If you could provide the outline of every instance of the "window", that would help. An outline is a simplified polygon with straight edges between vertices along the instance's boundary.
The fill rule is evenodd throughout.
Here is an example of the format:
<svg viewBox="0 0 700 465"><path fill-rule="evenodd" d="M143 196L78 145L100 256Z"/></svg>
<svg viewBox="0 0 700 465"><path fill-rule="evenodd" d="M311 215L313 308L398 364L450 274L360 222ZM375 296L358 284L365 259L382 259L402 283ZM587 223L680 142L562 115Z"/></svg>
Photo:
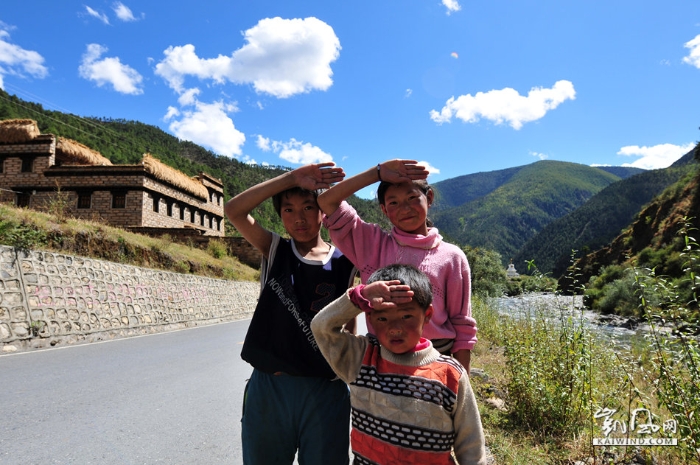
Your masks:
<svg viewBox="0 0 700 465"><path fill-rule="evenodd" d="M33 157L25 157L27 158L22 158L22 161L21 172L31 172L33 171L33 167L34 159Z"/></svg>
<svg viewBox="0 0 700 465"><path fill-rule="evenodd" d="M126 207L126 193L124 192L113 192L112 195L112 208L118 209L116 208L122 209Z"/></svg>
<svg viewBox="0 0 700 465"><path fill-rule="evenodd" d="M2 157L0 159L0 173L4 173L4 169L5 159L6 158Z"/></svg>
<svg viewBox="0 0 700 465"><path fill-rule="evenodd" d="M185 208L181 205L179 206L180 220L183 221L185 220Z"/></svg>
<svg viewBox="0 0 700 465"><path fill-rule="evenodd" d="M79 192L78 195L78 199L77 208L80 209L87 209L91 208L91 193L89 192Z"/></svg>
<svg viewBox="0 0 700 465"><path fill-rule="evenodd" d="M157 213L159 212L160 198L157 196L153 196L153 211Z"/></svg>
<svg viewBox="0 0 700 465"><path fill-rule="evenodd" d="M25 207L25 208L29 207L30 203L30 199L31 195L28 193L19 193L17 194L16 203L17 207Z"/></svg>
<svg viewBox="0 0 700 465"><path fill-rule="evenodd" d="M196 211L192 210L190 212L190 222L194 224L195 222L195 212Z"/></svg>
<svg viewBox="0 0 700 465"><path fill-rule="evenodd" d="M167 205L167 216L172 217L173 215L173 202L168 202Z"/></svg>

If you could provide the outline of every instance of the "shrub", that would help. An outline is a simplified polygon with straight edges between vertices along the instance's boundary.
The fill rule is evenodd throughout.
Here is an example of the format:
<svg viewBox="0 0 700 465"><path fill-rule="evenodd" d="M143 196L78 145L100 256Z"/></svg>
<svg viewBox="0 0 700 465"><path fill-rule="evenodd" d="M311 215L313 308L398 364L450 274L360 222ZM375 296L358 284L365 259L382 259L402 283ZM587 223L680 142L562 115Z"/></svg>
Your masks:
<svg viewBox="0 0 700 465"><path fill-rule="evenodd" d="M209 240L207 247L207 251L213 258L220 259L228 255L227 246L223 241L219 240Z"/></svg>
<svg viewBox="0 0 700 465"><path fill-rule="evenodd" d="M653 370L649 371L648 376L656 387L656 395L659 403L668 409L677 423L680 436L679 445L687 459L691 458L697 463L700 459L700 342L696 336L700 331L700 322L694 309L698 308L697 292L700 288L700 249L694 238L689 236L687 226L682 232L685 238L685 246L682 255L686 275L683 281L684 287L692 292L692 298L688 301L678 290L678 284L663 276L658 276L654 272L638 275L637 280L640 290L639 296L642 308L651 325L649 339L653 352L651 359ZM673 330L669 333L655 322L663 322ZM663 305L654 303L657 298Z"/></svg>
<svg viewBox="0 0 700 465"><path fill-rule="evenodd" d="M472 282L472 294L488 297L498 297L503 295L507 287L507 283L506 272L501 263L501 257L498 252L481 248L473 248L468 246L463 249L470 265Z"/></svg>

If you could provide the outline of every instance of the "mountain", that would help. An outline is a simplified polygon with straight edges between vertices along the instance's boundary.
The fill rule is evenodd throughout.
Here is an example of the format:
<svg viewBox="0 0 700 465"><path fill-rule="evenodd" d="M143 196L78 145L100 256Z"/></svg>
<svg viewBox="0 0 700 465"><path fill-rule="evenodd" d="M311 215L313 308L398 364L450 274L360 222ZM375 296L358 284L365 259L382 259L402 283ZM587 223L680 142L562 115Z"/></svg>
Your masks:
<svg viewBox="0 0 700 465"><path fill-rule="evenodd" d="M622 179L625 179L631 176L644 172L646 170L640 168L620 166L598 166L598 168L602 170L610 173Z"/></svg>
<svg viewBox="0 0 700 465"><path fill-rule="evenodd" d="M435 183L433 187L437 193L432 209L431 213L435 213L446 210L453 207L457 207L487 195L511 180L514 175L524 168L524 166L488 172L475 173L445 180Z"/></svg>
<svg viewBox="0 0 700 465"><path fill-rule="evenodd" d="M689 232L694 236L693 230L700 229L700 164L694 163L686 165L688 168L677 182L668 187L641 210L631 224L608 244L578 259L574 265L581 275L577 278L582 282L587 283L591 277L599 274L602 268L613 265L637 266L655 269L656 274L677 278L683 275L688 264L682 254L687 245L683 237L679 236L679 232L687 225L691 228ZM700 158L700 143L694 149L696 159ZM561 288L566 288L567 276L560 278Z"/></svg>
<svg viewBox="0 0 700 465"><path fill-rule="evenodd" d="M99 152L115 164L129 164L138 163L144 153L150 153L164 163L192 176L204 172L221 179L224 185L225 199L227 200L251 186L277 176L291 168L280 166L261 166L242 163L234 159L216 154L192 142L180 140L157 127L133 121L100 117L83 117L45 109L39 104L25 101L0 89L0 119L24 118L36 120L42 133L51 133L77 141ZM270 201L266 201L255 210L254 215L263 227L284 234L284 228ZM365 219L389 226L375 202L354 196L348 200ZM227 234L235 234L233 227L227 222Z"/></svg>
<svg viewBox="0 0 700 465"><path fill-rule="evenodd" d="M570 264L570 257L573 250L586 253L609 244L622 230L630 224L642 208L646 204L670 185L676 182L691 169L690 163L664 169L645 171L609 185L577 209L565 216L550 223L528 241L513 257L514 264L521 267L527 260L533 260L541 272L550 273L555 277L561 276Z"/></svg>
<svg viewBox="0 0 700 465"><path fill-rule="evenodd" d="M602 169L574 163L546 160L519 167L504 170L465 176L435 183L438 199L442 199L436 209L431 212L431 217L435 224L446 236L462 245L486 248L499 252L505 264L526 242L551 222L571 212L582 205L595 194L621 178Z"/></svg>

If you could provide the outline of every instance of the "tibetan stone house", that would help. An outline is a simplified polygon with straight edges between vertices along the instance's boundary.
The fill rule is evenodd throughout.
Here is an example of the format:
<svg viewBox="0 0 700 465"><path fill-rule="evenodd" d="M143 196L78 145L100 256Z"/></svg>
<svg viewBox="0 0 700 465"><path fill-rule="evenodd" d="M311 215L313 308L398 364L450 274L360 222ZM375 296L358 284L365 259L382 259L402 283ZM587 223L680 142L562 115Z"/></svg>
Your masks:
<svg viewBox="0 0 700 465"><path fill-rule="evenodd" d="M77 142L50 134L41 134L35 121L31 120L0 120L0 201L13 203L18 206L46 210L59 197L65 202L67 213L74 217L103 221L114 226L153 233L159 230L188 230L201 235L224 236L224 208L223 185L221 181L204 173L191 177L162 163L149 154L145 154L139 165L114 165L99 153Z"/></svg>

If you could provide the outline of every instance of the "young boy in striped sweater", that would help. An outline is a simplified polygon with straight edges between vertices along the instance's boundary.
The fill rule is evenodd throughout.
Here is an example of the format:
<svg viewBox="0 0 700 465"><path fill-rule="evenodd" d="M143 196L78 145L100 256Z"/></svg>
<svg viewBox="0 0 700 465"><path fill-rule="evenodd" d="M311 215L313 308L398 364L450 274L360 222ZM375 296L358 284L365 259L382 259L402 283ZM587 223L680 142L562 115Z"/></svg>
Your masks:
<svg viewBox="0 0 700 465"><path fill-rule="evenodd" d="M409 265L394 264L378 270L368 279L367 284L354 287L317 314L312 321L311 328L321 351L337 375L350 385L352 414L351 444L355 464L457 464L462 465L486 464L484 437L477 405L465 368L455 360L436 351L429 340L422 337L423 327L432 315L432 293L429 279L417 269ZM357 336L343 330L343 324L363 311L367 312L376 336Z"/></svg>

